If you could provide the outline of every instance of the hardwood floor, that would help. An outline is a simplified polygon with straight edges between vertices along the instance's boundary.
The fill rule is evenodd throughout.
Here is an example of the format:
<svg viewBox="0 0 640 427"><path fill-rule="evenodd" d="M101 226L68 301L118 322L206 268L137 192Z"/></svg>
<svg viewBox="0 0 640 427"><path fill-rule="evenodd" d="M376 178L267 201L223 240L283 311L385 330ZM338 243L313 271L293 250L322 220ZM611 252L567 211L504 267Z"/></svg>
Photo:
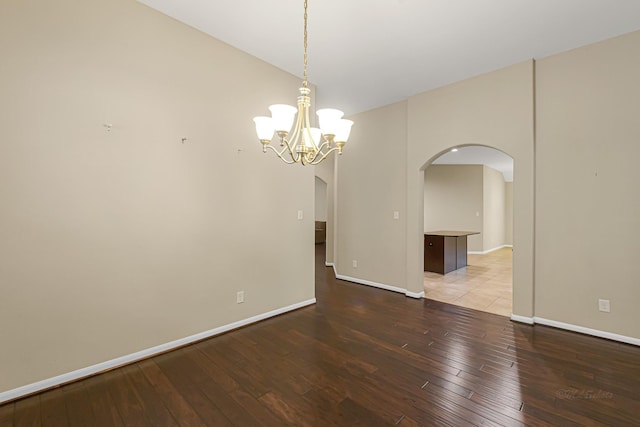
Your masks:
<svg viewBox="0 0 640 427"><path fill-rule="evenodd" d="M0 407L0 426L325 426L472 426L639 426L640 400L640 348L550 328L512 323L505 317L426 299L420 300L366 286L335 280L331 269L324 267L321 254L316 268L317 304L119 369L8 404Z"/></svg>
<svg viewBox="0 0 640 427"><path fill-rule="evenodd" d="M503 248L486 254L468 254L468 266L444 275L431 272L424 272L424 282L425 294L427 298L455 305L507 316L511 316L513 295L512 284L512 248Z"/></svg>

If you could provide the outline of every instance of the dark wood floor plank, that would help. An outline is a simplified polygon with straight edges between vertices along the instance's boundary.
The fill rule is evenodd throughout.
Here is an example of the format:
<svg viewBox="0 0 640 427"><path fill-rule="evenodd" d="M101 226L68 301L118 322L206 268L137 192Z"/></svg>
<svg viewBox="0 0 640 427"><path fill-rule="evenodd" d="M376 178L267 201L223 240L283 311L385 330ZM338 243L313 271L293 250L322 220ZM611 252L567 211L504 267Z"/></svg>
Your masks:
<svg viewBox="0 0 640 427"><path fill-rule="evenodd" d="M469 399L435 385L428 384L423 390L428 400L445 410L461 418L471 424L497 427L500 426L523 426L524 424L517 421L501 415L494 411L481 405L477 405Z"/></svg>
<svg viewBox="0 0 640 427"><path fill-rule="evenodd" d="M395 424L381 418L369 408L362 406L350 398L348 398L339 403L339 407L344 416L345 424L343 425L356 426L391 426Z"/></svg>
<svg viewBox="0 0 640 427"><path fill-rule="evenodd" d="M105 384L108 385L108 390L111 397L111 401L125 425L133 425L148 426L152 424L146 417L143 404L139 399L138 393L128 380L124 371L121 369L110 372Z"/></svg>
<svg viewBox="0 0 640 427"><path fill-rule="evenodd" d="M397 424L397 426L402 427L418 427L422 424L420 424L416 421L408 417L403 417ZM435 424L430 424L435 427L450 426L450 424L445 424L443 423L439 424L433 423Z"/></svg>
<svg viewBox="0 0 640 427"><path fill-rule="evenodd" d="M124 425L122 419L109 391L115 375L118 375L114 372L108 372L101 375L94 376L82 381L85 385L85 389L89 398L91 407L94 414L97 427L120 427Z"/></svg>
<svg viewBox="0 0 640 427"><path fill-rule="evenodd" d="M339 405L342 399L335 400L331 398L330 394L318 388L314 388L302 395L306 407L309 408L305 412L306 419L311 420L319 426L334 426L347 425L343 414L340 410Z"/></svg>
<svg viewBox="0 0 640 427"><path fill-rule="evenodd" d="M156 391L164 403L164 404L181 426L189 427L193 426L198 427L207 425L192 407L187 400L188 396L181 393L164 373L157 363L167 357L175 356L176 353L160 355L156 358L139 362L138 364L143 374L151 385Z"/></svg>
<svg viewBox="0 0 640 427"><path fill-rule="evenodd" d="M81 381L66 385L62 388L64 395L67 412L70 427L92 427L96 425L95 417L91 405L90 401L85 389L85 383Z"/></svg>
<svg viewBox="0 0 640 427"><path fill-rule="evenodd" d="M198 348L192 346L183 349L187 360L182 360L182 368L179 373L167 366L163 367L168 370L168 376L177 375L181 378L173 378L177 386L182 388L180 381L188 382L187 390L189 395L200 393L208 400L210 406L220 413L210 417L218 418L218 424L213 424L213 420L209 425L261 425L261 420L256 419L243 404L247 402L243 399L246 392L238 394L235 392L242 391L238 384L224 373L224 369L214 363L212 359ZM196 396L196 409L207 403ZM265 407L263 409L266 420L270 420L270 415ZM203 415L208 423L210 416ZM255 402L249 402L248 406Z"/></svg>
<svg viewBox="0 0 640 427"><path fill-rule="evenodd" d="M224 417L229 420L230 424L234 426L253 425L260 425L259 421L254 418L238 400L233 394L235 391L228 392L223 389L216 383L212 381L198 383L198 387L210 402L214 402L217 408L219 408ZM189 378L193 381L196 380ZM226 425L224 423L220 425Z"/></svg>
<svg viewBox="0 0 640 427"><path fill-rule="evenodd" d="M163 400L154 387L150 384L137 364L133 364L122 368L122 370L135 393L142 406L145 416L154 427L177 427L178 424L176 420L164 404Z"/></svg>
<svg viewBox="0 0 640 427"><path fill-rule="evenodd" d="M225 368L221 366L217 361L208 357L204 351L200 350L200 346L185 348L185 355L188 360L186 362L195 364L202 370L204 375L210 380L214 382L227 392L230 392L240 388L240 386L227 372Z"/></svg>
<svg viewBox="0 0 640 427"><path fill-rule="evenodd" d="M309 415L299 410L299 405L292 405L276 391L270 391L259 398L259 401L266 406L282 420L283 424L288 425L296 425L314 427L314 421L307 418Z"/></svg>
<svg viewBox="0 0 640 427"><path fill-rule="evenodd" d="M220 347L214 347L205 348L204 350L209 358L216 361L223 370L243 389L257 399L270 390L270 388L265 379L265 373L252 367L242 355L234 350L230 346ZM249 374L249 370L254 370L256 375Z"/></svg>
<svg viewBox="0 0 640 427"><path fill-rule="evenodd" d="M36 395L25 399L20 400L10 405L15 407L15 413L13 419L13 423L18 426L33 427L41 425L40 396Z"/></svg>
<svg viewBox="0 0 640 427"><path fill-rule="evenodd" d="M56 388L43 393L40 397L41 425L45 427L64 427L69 426L64 398L64 394L61 388Z"/></svg>
<svg viewBox="0 0 640 427"><path fill-rule="evenodd" d="M230 425L229 421L223 414L218 407L203 394L199 388L197 383L189 379L196 375L202 375L202 372L196 370L194 365L189 365L184 363L184 358L182 356L183 351L169 353L155 359L156 364L171 383L180 393L184 400L198 415L207 425ZM180 422L184 417L179 414L175 414L176 419Z"/></svg>
<svg viewBox="0 0 640 427"><path fill-rule="evenodd" d="M558 411L552 409L550 410L541 406L531 405L525 403L522 410L526 414L533 416L536 419L547 423L553 426L580 427L604 427L603 425L588 418L571 414L570 418L565 417Z"/></svg>
<svg viewBox="0 0 640 427"><path fill-rule="evenodd" d="M53 426L249 426L446 426L450 427L485 426L640 426L640 348L543 326L530 326L511 322L508 318L426 299L411 299L399 294L334 279L333 269L324 267L323 246L318 244L316 271L316 304L245 327L111 372L0 406L0 427Z"/></svg>
<svg viewBox="0 0 640 427"><path fill-rule="evenodd" d="M0 405L0 427L13 427L14 413L15 403L12 402L5 405Z"/></svg>

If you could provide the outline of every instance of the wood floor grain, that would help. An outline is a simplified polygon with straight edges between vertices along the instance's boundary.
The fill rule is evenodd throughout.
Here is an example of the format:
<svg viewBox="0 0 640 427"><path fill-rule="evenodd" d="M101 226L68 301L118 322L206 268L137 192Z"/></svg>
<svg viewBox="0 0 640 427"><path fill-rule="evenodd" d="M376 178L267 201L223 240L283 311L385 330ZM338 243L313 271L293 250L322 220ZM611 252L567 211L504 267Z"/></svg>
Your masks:
<svg viewBox="0 0 640 427"><path fill-rule="evenodd" d="M541 326L529 326L511 322L508 318L427 299L417 300L395 293L336 280L331 269L324 266L323 245L318 245L316 276L317 304L81 381L0 406L0 427L45 426L380 426L640 426L640 348Z"/></svg>

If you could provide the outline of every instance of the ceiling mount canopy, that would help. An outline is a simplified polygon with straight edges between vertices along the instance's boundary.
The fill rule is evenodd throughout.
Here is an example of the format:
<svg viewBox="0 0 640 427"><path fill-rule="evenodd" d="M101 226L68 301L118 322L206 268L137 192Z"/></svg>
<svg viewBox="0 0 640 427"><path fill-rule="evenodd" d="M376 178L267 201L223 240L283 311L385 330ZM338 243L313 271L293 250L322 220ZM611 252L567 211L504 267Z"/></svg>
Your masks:
<svg viewBox="0 0 640 427"><path fill-rule="evenodd" d="M307 78L307 17L308 0L304 0L304 52L303 56L304 70L303 82L297 102L297 108L289 105L277 104L269 106L271 117L261 116L254 118L257 134L265 153L270 149L282 160L287 164L299 163L303 165L314 165L319 163L336 150L340 155L348 139L353 122L342 118L343 112L339 110L329 108L318 110L319 128L311 127L310 118L310 109L311 101ZM274 148L270 143L276 134L280 142L280 149Z"/></svg>

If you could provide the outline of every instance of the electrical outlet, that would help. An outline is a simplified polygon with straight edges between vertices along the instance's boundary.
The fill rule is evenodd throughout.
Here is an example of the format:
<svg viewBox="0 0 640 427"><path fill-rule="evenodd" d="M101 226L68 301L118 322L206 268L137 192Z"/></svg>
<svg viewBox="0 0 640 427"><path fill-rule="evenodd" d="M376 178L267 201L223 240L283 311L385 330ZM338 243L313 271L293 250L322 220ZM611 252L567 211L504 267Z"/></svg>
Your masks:
<svg viewBox="0 0 640 427"><path fill-rule="evenodd" d="M353 268L357 268L358 266L357 260L353 260L352 263Z"/></svg>
<svg viewBox="0 0 640 427"><path fill-rule="evenodd" d="M603 299L599 299L598 302L599 311L604 312L610 312L610 300Z"/></svg>
<svg viewBox="0 0 640 427"><path fill-rule="evenodd" d="M394 211L393 214L393 219L395 219L395 220L399 219L399 211Z"/></svg>
<svg viewBox="0 0 640 427"><path fill-rule="evenodd" d="M239 304L244 302L244 291L238 291L237 293L237 297L236 302Z"/></svg>

